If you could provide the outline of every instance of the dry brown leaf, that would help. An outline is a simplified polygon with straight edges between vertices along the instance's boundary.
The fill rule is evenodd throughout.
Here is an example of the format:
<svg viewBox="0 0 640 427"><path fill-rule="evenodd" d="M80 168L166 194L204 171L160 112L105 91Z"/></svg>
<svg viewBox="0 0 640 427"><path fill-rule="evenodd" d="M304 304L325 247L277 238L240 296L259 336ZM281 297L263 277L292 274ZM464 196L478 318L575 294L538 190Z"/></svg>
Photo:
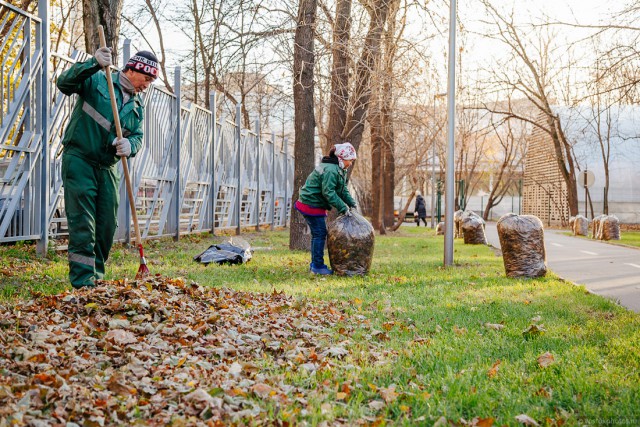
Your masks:
<svg viewBox="0 0 640 427"><path fill-rule="evenodd" d="M449 424L448 423L447 419L443 416L441 416L433 425L433 427L445 427Z"/></svg>
<svg viewBox="0 0 640 427"><path fill-rule="evenodd" d="M395 392L395 385L391 385L387 388L379 388L379 392L386 404L393 402L398 398L399 394Z"/></svg>
<svg viewBox="0 0 640 427"><path fill-rule="evenodd" d="M464 328L459 328L456 324L453 328L453 331L458 335L464 335L467 331L467 329L463 327Z"/></svg>
<svg viewBox="0 0 640 427"><path fill-rule="evenodd" d="M386 406L385 402L384 402L380 400L374 400L370 402L369 401L368 406L372 409L378 411L382 409Z"/></svg>
<svg viewBox="0 0 640 427"><path fill-rule="evenodd" d="M539 425L534 419L525 414L520 414L515 417L516 421L527 426L529 426L538 427Z"/></svg>
<svg viewBox="0 0 640 427"><path fill-rule="evenodd" d="M487 374L489 378L493 378L497 375L499 368L500 363L501 365L501 361L499 358L492 366L487 373Z"/></svg>
<svg viewBox="0 0 640 427"><path fill-rule="evenodd" d="M326 415L332 412L333 407L331 403L326 402L321 404L320 408L323 415Z"/></svg>
<svg viewBox="0 0 640 427"><path fill-rule="evenodd" d="M486 329L491 329L500 331L500 330L504 329L505 326L503 324L485 323L484 325Z"/></svg>
<svg viewBox="0 0 640 427"><path fill-rule="evenodd" d="M540 355L537 359L538 364L541 368L545 368L555 363L555 359L553 355L549 352L545 352L544 354Z"/></svg>
<svg viewBox="0 0 640 427"><path fill-rule="evenodd" d="M131 332L125 330L119 329L114 329L109 331L106 335L105 339L119 345L124 345L131 344L139 342L138 341L135 335Z"/></svg>
<svg viewBox="0 0 640 427"><path fill-rule="evenodd" d="M252 386L251 389L258 397L262 398L266 398L276 394L276 393L273 388L268 385L261 383L257 383Z"/></svg>
<svg viewBox="0 0 640 427"><path fill-rule="evenodd" d="M473 424L472 423L473 427L492 427L495 421L494 418L489 417L487 418L475 418L472 420Z"/></svg>

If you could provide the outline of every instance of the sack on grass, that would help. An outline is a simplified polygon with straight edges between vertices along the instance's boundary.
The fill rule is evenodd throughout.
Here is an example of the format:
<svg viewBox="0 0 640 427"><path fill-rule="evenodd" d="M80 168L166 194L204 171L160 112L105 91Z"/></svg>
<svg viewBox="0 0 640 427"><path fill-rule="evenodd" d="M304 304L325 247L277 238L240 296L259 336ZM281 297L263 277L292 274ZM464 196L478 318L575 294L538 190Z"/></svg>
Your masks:
<svg viewBox="0 0 640 427"><path fill-rule="evenodd" d="M620 240L620 232L619 219L614 215L607 215L601 222L600 226L601 228L601 240Z"/></svg>
<svg viewBox="0 0 640 427"><path fill-rule="evenodd" d="M327 242L329 258L331 267L336 275L343 275L350 276L367 274L371 266L374 246L374 230L370 222L357 212L352 212L350 216L344 215L338 216L335 221L331 222L328 227L328 242Z"/></svg>
<svg viewBox="0 0 640 427"><path fill-rule="evenodd" d="M454 212L454 238L459 238L463 237L462 226L462 216L464 212L463 210L459 210Z"/></svg>
<svg viewBox="0 0 640 427"><path fill-rule="evenodd" d="M570 223L572 226L573 234L577 236L587 236L589 227L589 220L585 217L581 215L576 215L578 216L572 217L573 223L570 219Z"/></svg>
<svg viewBox="0 0 640 427"><path fill-rule="evenodd" d="M252 257L252 250L249 243L244 239L237 237L233 237L226 242L212 245L204 251L194 257L194 261L207 265L211 263L224 264L240 264L248 262Z"/></svg>
<svg viewBox="0 0 640 427"><path fill-rule="evenodd" d="M601 231L602 231L601 225L606 215L599 215L595 217L594 217L592 221L592 238L595 239L602 239Z"/></svg>
<svg viewBox="0 0 640 427"><path fill-rule="evenodd" d="M470 215L465 217L462 223L462 227L464 242L466 244L487 244L485 232L485 224L484 220L480 217L476 215Z"/></svg>
<svg viewBox="0 0 640 427"><path fill-rule="evenodd" d="M507 277L540 277L547 273L543 225L539 218L531 215L518 215L510 213L503 216L497 221L497 228Z"/></svg>

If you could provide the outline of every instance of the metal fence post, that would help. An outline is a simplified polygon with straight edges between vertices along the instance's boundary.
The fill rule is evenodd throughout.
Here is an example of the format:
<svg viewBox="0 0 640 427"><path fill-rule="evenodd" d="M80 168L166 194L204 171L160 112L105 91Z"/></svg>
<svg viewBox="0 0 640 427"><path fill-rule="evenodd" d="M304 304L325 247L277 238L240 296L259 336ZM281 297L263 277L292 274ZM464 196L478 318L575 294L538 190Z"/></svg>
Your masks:
<svg viewBox="0 0 640 427"><path fill-rule="evenodd" d="M271 199L272 197L271 204L271 230L273 231L275 228L275 219L276 197L275 198L276 190L276 165L275 161L276 157L275 152L276 154L276 141L275 132L272 132L271 141L272 139L272 160L271 165L272 173L272 194Z"/></svg>
<svg viewBox="0 0 640 427"><path fill-rule="evenodd" d="M216 106L217 99L216 98L216 91L212 91L210 94L210 102L212 133L212 138L210 159L211 163L211 180L210 203L209 207L211 214L211 234L215 234L215 210L217 202L217 197L218 191L217 187L216 170L217 155L216 144L217 137Z"/></svg>
<svg viewBox="0 0 640 427"><path fill-rule="evenodd" d="M182 132L181 113L182 109L181 102L181 69L179 66L175 68L174 76L175 104L175 118L176 122L174 146L175 166L176 164L174 195L173 193L174 212L173 214L175 218L174 227L175 225L174 241L178 241L180 237L180 223L181 201L181 179L180 175L181 153Z"/></svg>
<svg viewBox="0 0 640 427"><path fill-rule="evenodd" d="M258 116L255 121L256 155L257 159L256 164L256 175L257 179L256 192L256 207L255 211L256 219L256 231L260 231L260 222L261 200L261 185L260 178L261 170L260 166L261 160L261 153L262 153L260 141L260 121Z"/></svg>
<svg viewBox="0 0 640 427"><path fill-rule="evenodd" d="M130 52L131 50L131 40L127 38L124 40L123 49L123 66L127 64L128 61L131 56Z"/></svg>
<svg viewBox="0 0 640 427"><path fill-rule="evenodd" d="M40 238L37 244L36 250L38 255L43 256L47 254L48 247L49 221L50 216L49 209L50 158L49 135L49 109L50 101L49 78L49 50L50 46L49 9L49 0L39 0L38 4L39 16L42 21L40 25L40 41L42 49L42 60L40 80L40 86L41 94L38 98L41 104L39 110L40 120L37 121L40 128L42 148L41 155L41 177L39 185L40 189Z"/></svg>
<svg viewBox="0 0 640 427"><path fill-rule="evenodd" d="M236 235L241 235L241 193L242 189L241 170L241 107L242 103L236 103L236 115L235 119L236 127L235 132L237 153L236 164L237 183L236 196L236 218L237 222L236 231Z"/></svg>
<svg viewBox="0 0 640 427"><path fill-rule="evenodd" d="M128 197L129 197L125 186L121 186L120 191L120 200L125 201L120 205L124 207L124 216L125 238L125 244L130 244L131 238L131 213L129 207ZM123 64L126 64L130 56L130 49L131 39L125 39L123 46ZM132 170L131 165L130 159L126 160L130 171ZM136 174L134 173L130 175L134 181ZM133 188L136 188L135 182L132 183ZM146 129L146 123L145 126Z"/></svg>
<svg viewBox="0 0 640 427"><path fill-rule="evenodd" d="M288 140L286 137L283 139L284 151L284 177L283 181L284 187L284 196L283 217L283 225L286 229L287 225L288 210Z"/></svg>

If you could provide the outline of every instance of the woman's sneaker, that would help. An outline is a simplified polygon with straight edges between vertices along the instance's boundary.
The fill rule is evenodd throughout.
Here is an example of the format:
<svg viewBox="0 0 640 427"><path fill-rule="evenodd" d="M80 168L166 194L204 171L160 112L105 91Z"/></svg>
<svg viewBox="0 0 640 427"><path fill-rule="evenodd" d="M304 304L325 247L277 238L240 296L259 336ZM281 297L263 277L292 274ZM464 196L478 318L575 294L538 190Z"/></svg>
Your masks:
<svg viewBox="0 0 640 427"><path fill-rule="evenodd" d="M312 262L310 265L310 272L314 274L323 275L332 275L333 271L329 269L326 265L322 265L322 266L318 268L314 266Z"/></svg>

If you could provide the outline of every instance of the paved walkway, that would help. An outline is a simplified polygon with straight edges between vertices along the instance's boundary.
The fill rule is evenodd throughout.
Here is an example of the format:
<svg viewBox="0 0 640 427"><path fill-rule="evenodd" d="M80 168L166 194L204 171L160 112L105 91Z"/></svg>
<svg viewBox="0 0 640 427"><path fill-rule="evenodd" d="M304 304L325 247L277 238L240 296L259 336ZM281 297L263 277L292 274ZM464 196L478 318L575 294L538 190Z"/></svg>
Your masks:
<svg viewBox="0 0 640 427"><path fill-rule="evenodd" d="M613 299L622 305L636 312L640 312L640 249L630 248L592 240L563 235L563 231L545 230L545 243L547 266L556 274L566 280L583 285L591 292ZM490 245L500 249L500 245L495 223L488 223L486 227L486 236Z"/></svg>

